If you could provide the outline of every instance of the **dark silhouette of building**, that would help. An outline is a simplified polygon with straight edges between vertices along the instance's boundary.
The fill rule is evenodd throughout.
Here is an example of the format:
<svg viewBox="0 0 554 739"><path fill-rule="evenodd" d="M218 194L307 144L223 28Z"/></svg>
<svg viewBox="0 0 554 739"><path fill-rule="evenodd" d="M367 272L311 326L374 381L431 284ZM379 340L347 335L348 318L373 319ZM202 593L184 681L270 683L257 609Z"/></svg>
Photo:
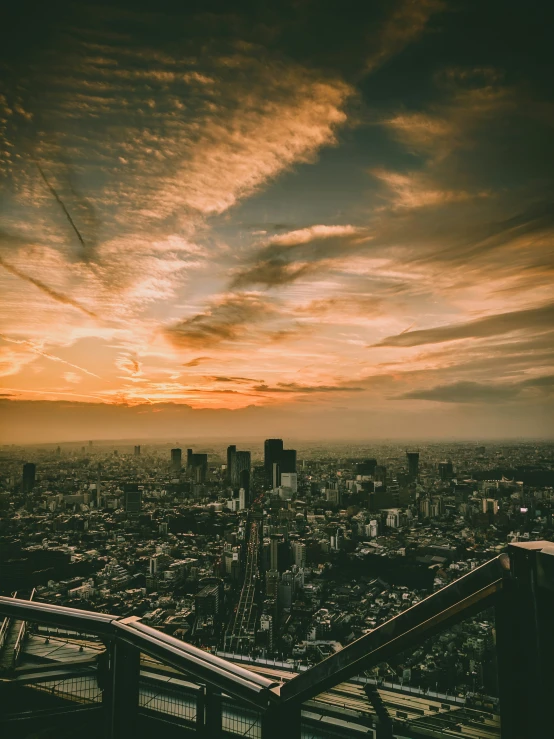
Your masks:
<svg viewBox="0 0 554 739"><path fill-rule="evenodd" d="M279 464L281 459L281 455L283 451L283 439L266 439L264 443L264 467L268 481L272 481L274 464Z"/></svg>
<svg viewBox="0 0 554 739"><path fill-rule="evenodd" d="M411 480L413 481L417 480L419 473L419 452L406 452L407 459L408 463L408 473Z"/></svg>
<svg viewBox="0 0 554 739"><path fill-rule="evenodd" d="M22 492L26 493L30 492L33 488L35 484L36 478L36 465L33 463L26 463L23 465L22 480Z"/></svg>
<svg viewBox="0 0 554 739"><path fill-rule="evenodd" d="M203 483L207 480L208 464L208 455L205 453L192 453L190 460L190 469L194 477L194 481L197 483Z"/></svg>
<svg viewBox="0 0 554 739"><path fill-rule="evenodd" d="M191 448L187 449L187 471L190 471L192 467L192 463L193 451Z"/></svg>
<svg viewBox="0 0 554 739"><path fill-rule="evenodd" d="M283 448L283 443L282 439L267 439L264 443L264 465L267 482L275 488L281 484L281 476L282 472L291 473L297 472L297 455L296 450Z"/></svg>
<svg viewBox="0 0 554 739"><path fill-rule="evenodd" d="M223 582L214 578L213 581L205 585L195 596L195 608L198 620L203 621L208 617L216 618L220 614L223 603Z"/></svg>
<svg viewBox="0 0 554 739"><path fill-rule="evenodd" d="M234 487L240 487L241 473L244 471L248 471L249 475L251 470L251 453L248 451L237 451L235 457L235 464L233 474L232 483Z"/></svg>
<svg viewBox="0 0 554 739"><path fill-rule="evenodd" d="M172 471L176 472L180 472L181 469L182 451L180 448L175 448L171 450L171 467Z"/></svg>
<svg viewBox="0 0 554 739"><path fill-rule="evenodd" d="M284 449L281 454L280 463L280 473L297 473L297 451L293 449Z"/></svg>
<svg viewBox="0 0 554 739"><path fill-rule="evenodd" d="M124 485L124 508L127 513L140 513L142 506L142 493L139 489L138 484L131 483Z"/></svg>
<svg viewBox="0 0 554 739"><path fill-rule="evenodd" d="M453 465L451 461L446 461L439 463L439 474L441 481L450 481L453 477Z"/></svg>
<svg viewBox="0 0 554 739"><path fill-rule="evenodd" d="M377 459L367 459L360 463L356 464L356 474L364 476L373 476L375 472L377 465Z"/></svg>
<svg viewBox="0 0 554 739"><path fill-rule="evenodd" d="M374 472L374 481L381 484L381 489L386 490L387 474L387 470L386 466L382 465L376 465Z"/></svg>
<svg viewBox="0 0 554 739"><path fill-rule="evenodd" d="M232 484L236 452L236 445L230 445L227 449L227 472L226 476L228 481Z"/></svg>
<svg viewBox="0 0 554 739"><path fill-rule="evenodd" d="M134 456L140 456L141 452L141 448L140 445L135 445L134 448Z"/></svg>

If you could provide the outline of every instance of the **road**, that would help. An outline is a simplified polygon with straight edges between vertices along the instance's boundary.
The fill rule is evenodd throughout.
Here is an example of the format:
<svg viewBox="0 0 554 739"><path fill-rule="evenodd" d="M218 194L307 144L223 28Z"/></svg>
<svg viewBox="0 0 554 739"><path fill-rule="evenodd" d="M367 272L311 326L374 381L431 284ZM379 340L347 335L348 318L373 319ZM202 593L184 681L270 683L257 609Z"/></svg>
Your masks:
<svg viewBox="0 0 554 739"><path fill-rule="evenodd" d="M250 530L247 548L247 559L245 577L237 608L226 635L226 649L240 651L245 642L249 644L253 642L255 634L256 615L255 602L256 584L258 576L259 542L259 527L256 521L250 524Z"/></svg>

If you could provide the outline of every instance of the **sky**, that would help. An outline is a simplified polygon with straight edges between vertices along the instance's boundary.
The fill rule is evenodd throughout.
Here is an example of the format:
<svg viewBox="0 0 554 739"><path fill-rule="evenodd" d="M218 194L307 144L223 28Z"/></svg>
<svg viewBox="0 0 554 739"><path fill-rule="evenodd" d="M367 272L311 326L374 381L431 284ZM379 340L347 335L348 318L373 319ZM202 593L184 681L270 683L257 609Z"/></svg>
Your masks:
<svg viewBox="0 0 554 739"><path fill-rule="evenodd" d="M2 443L185 434L257 436L274 435L327 439L552 437L554 429L554 207L554 67L551 46L552 9L546 3L505 0L374 0L364 3L305 0L181 3L179 2L13 3L0 26L0 437Z"/></svg>

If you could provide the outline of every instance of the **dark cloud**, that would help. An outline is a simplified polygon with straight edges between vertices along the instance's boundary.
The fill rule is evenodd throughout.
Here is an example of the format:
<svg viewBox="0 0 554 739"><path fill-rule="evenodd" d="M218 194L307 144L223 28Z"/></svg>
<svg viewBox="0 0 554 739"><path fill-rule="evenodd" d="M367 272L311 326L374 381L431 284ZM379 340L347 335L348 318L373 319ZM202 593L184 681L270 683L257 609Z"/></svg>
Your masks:
<svg viewBox="0 0 554 739"><path fill-rule="evenodd" d="M539 391L539 399L547 395L552 395L554 390L554 374L510 383L481 383L469 381L437 386L432 388L413 391L399 396L399 399L426 400L447 403L500 403L517 400L527 400L531 398L537 399L537 394L532 391ZM531 391L531 395L526 391Z"/></svg>
<svg viewBox="0 0 554 739"><path fill-rule="evenodd" d="M251 389L265 393L296 393L301 394L322 393L363 392L367 388L344 385L329 386L323 385L302 385L295 383L278 383L274 386L269 386L265 384L256 385Z"/></svg>
<svg viewBox="0 0 554 739"><path fill-rule="evenodd" d="M207 361L211 359L210 357L197 357L182 365L182 366L187 367L194 367L198 366L201 362Z"/></svg>
<svg viewBox="0 0 554 739"><path fill-rule="evenodd" d="M386 338L374 346L386 346L409 347L438 343L470 338L485 338L523 330L538 331L547 331L552 327L554 319L554 304L549 304L541 307L493 315L463 323L422 330L410 331Z"/></svg>
<svg viewBox="0 0 554 739"><path fill-rule="evenodd" d="M174 345L180 348L191 348L215 346L224 342L231 342L246 338L251 326L275 316L276 310L259 296L250 294L238 293L226 297L214 303L204 312L188 318L165 329L165 335Z"/></svg>

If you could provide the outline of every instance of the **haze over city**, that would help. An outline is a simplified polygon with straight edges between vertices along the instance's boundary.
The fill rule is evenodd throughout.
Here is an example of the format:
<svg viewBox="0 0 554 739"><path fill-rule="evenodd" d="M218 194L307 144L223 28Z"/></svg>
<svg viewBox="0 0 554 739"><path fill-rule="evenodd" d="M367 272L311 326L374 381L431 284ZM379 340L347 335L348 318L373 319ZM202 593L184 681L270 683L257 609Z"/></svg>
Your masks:
<svg viewBox="0 0 554 739"><path fill-rule="evenodd" d="M303 439L551 437L554 337L552 167L554 117L549 25L517 2L394 1L335 9L328 3L160 5L156 10L144 3L42 5L29 14L25 4L12 5L3 24L1 49L0 144L1 442L16 443L111 438L164 438L193 433L203 437L292 435Z"/></svg>

